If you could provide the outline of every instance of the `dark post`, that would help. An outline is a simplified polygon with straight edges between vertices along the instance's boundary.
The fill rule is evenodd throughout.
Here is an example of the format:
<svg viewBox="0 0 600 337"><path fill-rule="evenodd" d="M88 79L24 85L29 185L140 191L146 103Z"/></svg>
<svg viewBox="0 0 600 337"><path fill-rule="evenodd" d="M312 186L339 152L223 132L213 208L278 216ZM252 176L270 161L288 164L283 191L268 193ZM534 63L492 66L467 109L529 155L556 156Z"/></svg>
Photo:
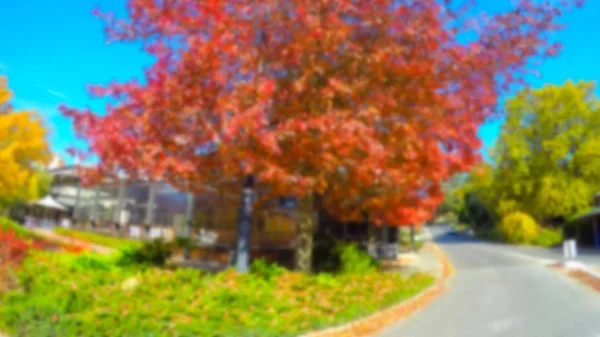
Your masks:
<svg viewBox="0 0 600 337"><path fill-rule="evenodd" d="M250 251L250 246L251 226L254 191L254 177L251 175L247 175L244 179L241 197L240 208L238 216L237 233L236 260L236 270L241 273L247 273L249 269Z"/></svg>

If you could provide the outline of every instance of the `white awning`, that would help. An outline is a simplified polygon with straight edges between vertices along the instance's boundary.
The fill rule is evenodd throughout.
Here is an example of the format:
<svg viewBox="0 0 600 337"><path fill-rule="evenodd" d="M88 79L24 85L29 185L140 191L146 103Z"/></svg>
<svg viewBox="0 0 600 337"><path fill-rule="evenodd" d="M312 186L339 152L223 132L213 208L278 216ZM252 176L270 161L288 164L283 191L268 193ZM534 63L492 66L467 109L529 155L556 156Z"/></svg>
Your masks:
<svg viewBox="0 0 600 337"><path fill-rule="evenodd" d="M56 210L66 211L67 209L66 207L56 201L52 196L49 195L45 197L32 203L32 204L52 209L58 209Z"/></svg>

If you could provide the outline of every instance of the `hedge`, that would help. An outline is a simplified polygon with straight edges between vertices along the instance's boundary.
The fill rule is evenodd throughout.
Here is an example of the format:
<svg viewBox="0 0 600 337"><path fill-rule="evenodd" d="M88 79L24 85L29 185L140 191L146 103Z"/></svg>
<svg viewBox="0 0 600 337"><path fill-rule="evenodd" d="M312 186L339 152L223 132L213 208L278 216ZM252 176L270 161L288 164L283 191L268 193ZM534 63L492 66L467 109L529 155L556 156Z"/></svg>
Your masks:
<svg viewBox="0 0 600 337"><path fill-rule="evenodd" d="M397 273L367 272L335 275L331 274L306 275L263 265L253 269L257 273L239 274L231 270L214 275L187 269L169 270L153 268L120 268L114 256L100 257L91 254L72 258L64 254L37 253L26 261L19 275L23 290L8 292L0 296L0 328L15 336L30 337L59 336L63 337L110 336L136 337L161 336L246 336L277 337L294 336L311 330L339 324L367 315L413 296L434 283L433 278L422 273L406 278Z"/></svg>

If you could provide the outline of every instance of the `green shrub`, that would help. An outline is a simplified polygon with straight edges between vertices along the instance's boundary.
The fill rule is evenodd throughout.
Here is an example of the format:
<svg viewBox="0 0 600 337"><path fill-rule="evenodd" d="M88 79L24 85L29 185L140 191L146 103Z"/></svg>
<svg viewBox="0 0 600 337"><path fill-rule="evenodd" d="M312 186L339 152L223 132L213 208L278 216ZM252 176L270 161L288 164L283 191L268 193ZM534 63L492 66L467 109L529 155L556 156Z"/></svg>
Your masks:
<svg viewBox="0 0 600 337"><path fill-rule="evenodd" d="M364 250L359 248L355 243L348 244L344 243L338 243L336 249L340 259L339 272L347 274L358 273L364 273L373 271L377 269L378 265L377 261L369 255Z"/></svg>
<svg viewBox="0 0 600 337"><path fill-rule="evenodd" d="M319 235L319 232L315 237L312 254L312 265L315 272L335 272L339 270L340 264L339 254L336 249L337 243L338 243L334 237L330 235Z"/></svg>
<svg viewBox="0 0 600 337"><path fill-rule="evenodd" d="M127 247L121 250L121 256L117 263L121 266L140 265L165 266L167 260L173 252L173 246L166 243L161 239L155 239L155 240L143 243L143 245L135 247Z"/></svg>
<svg viewBox="0 0 600 337"><path fill-rule="evenodd" d="M526 244L533 243L539 231L539 227L535 220L525 213L519 212L513 212L503 218L497 229L502 239L507 242L518 244Z"/></svg>
<svg viewBox="0 0 600 337"><path fill-rule="evenodd" d="M251 266L250 271L251 273L269 281L282 274L287 270L275 263L269 263L265 258L261 258L254 261Z"/></svg>
<svg viewBox="0 0 600 337"><path fill-rule="evenodd" d="M273 273L268 283L263 277L254 273L238 274L231 270L214 275L187 269L167 270L155 268L136 268L120 267L104 257L91 262L95 257L78 258L46 253L28 258L18 275L24 286L22 290L0 294L0 331L7 331L11 336L30 337L60 336L65 337L100 337L117 336L138 337L247 336L274 337L297 336L311 330L344 323L367 315L413 296L433 283L434 279L421 273L404 279L400 274L371 272L335 275L331 274L308 275L292 272ZM94 268L100 264L107 268Z"/></svg>
<svg viewBox="0 0 600 337"><path fill-rule="evenodd" d="M563 237L561 229L552 229L544 228L540 230L540 231L533 242L534 245L545 247L551 247L559 244L563 241Z"/></svg>
<svg viewBox="0 0 600 337"><path fill-rule="evenodd" d="M87 232L68 229L58 227L53 230L57 234L85 241L95 244L111 248L117 249L121 249L129 247L139 247L143 244L141 241L123 238L119 238L97 233Z"/></svg>
<svg viewBox="0 0 600 337"><path fill-rule="evenodd" d="M313 264L318 272L341 273L356 273L373 271L377 269L378 262L368 254L365 250L360 248L357 244L338 241L330 237L326 240L320 241L315 243L315 248L313 252Z"/></svg>

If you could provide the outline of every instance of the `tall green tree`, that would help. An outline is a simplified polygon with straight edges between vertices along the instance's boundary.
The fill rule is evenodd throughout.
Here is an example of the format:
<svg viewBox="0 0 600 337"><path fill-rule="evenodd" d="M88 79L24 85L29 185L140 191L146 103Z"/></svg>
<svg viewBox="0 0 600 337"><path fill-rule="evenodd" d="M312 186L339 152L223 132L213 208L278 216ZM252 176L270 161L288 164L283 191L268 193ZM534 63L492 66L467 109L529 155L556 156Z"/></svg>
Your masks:
<svg viewBox="0 0 600 337"><path fill-rule="evenodd" d="M600 190L600 102L595 94L595 84L591 82L575 82L569 81L562 85L547 85L540 89L528 89L520 92L505 104L506 121L502 128L493 157L495 165L492 182L489 189L493 191L493 200L487 200L493 204L496 211L501 216L513 211L523 211L530 214L539 222L546 222L556 217L568 216L589 206L594 193Z"/></svg>
<svg viewBox="0 0 600 337"><path fill-rule="evenodd" d="M460 214L464 208L464 196L465 186L469 177L468 173L460 173L452 176L447 182L443 184L444 197L443 201L438 208L438 214L453 213L456 215Z"/></svg>

